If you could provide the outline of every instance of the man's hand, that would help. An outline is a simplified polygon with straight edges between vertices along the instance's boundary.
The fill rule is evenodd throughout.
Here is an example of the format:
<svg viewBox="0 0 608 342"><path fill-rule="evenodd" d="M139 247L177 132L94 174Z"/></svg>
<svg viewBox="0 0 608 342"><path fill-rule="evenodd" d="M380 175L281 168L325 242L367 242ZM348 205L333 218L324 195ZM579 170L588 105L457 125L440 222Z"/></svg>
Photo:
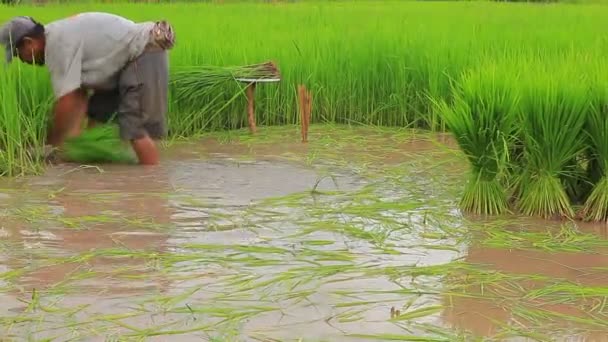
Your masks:
<svg viewBox="0 0 608 342"><path fill-rule="evenodd" d="M30 147L27 151L31 158L49 163L58 163L60 160L59 152L58 148L54 147L50 145L46 145L42 147Z"/></svg>
<svg viewBox="0 0 608 342"><path fill-rule="evenodd" d="M58 163L60 158L59 157L59 153L58 148L54 147L50 145L45 145L42 152L43 156L42 156L44 161L48 163Z"/></svg>
<svg viewBox="0 0 608 342"><path fill-rule="evenodd" d="M65 95L57 100L53 109L54 114L53 123L48 136L47 143L55 147L60 146L66 138L79 135L83 119L87 110L87 93L82 89L78 89Z"/></svg>

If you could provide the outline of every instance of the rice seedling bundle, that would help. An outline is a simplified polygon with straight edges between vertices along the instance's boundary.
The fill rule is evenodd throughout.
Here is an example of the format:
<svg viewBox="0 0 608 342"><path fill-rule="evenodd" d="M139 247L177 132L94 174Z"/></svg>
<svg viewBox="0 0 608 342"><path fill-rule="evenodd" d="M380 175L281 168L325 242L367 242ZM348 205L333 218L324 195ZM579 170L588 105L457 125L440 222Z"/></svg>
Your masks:
<svg viewBox="0 0 608 342"><path fill-rule="evenodd" d="M119 130L118 126L111 124L102 124L86 130L78 136L66 139L65 143L61 148L62 158L68 161L83 163L136 163L137 161L128 144L120 139Z"/></svg>
<svg viewBox="0 0 608 342"><path fill-rule="evenodd" d="M589 139L589 163L587 164L588 178L593 186L591 192L587 198L582 209L581 217L586 220L593 221L608 221L608 81L601 75L596 75L592 87L592 99L589 113L585 129Z"/></svg>
<svg viewBox="0 0 608 342"><path fill-rule="evenodd" d="M170 113L178 112L177 116L169 116L169 133L175 136L187 136L196 134L210 126L214 127L213 121L227 117L228 108L236 103L244 105L243 101L236 101L240 98L244 99L245 88L253 81L273 79L280 79L281 75L275 63L270 62L240 66L213 66L209 65L193 66L180 66L173 69L170 86L172 103Z"/></svg>
<svg viewBox="0 0 608 342"><path fill-rule="evenodd" d="M508 198L506 182L509 159L509 148L517 118L519 102L517 91L512 85L517 83L513 81L514 75L502 72L496 64L488 64L464 74L453 88L453 102L449 105L444 101L440 105L440 115L466 155L471 166L471 170L460 204L463 210L477 214L489 215L505 213L508 209Z"/></svg>
<svg viewBox="0 0 608 342"><path fill-rule="evenodd" d="M526 215L547 218L576 218L576 206L584 203L583 216L592 221L605 220L608 216L608 182L606 178L608 167L608 84L597 70L605 70L603 66L598 68L563 68L561 73L550 73L560 64L542 63L541 59L524 61L514 60L501 63L484 63L455 80L450 101L434 99L441 117L468 159L471 170L460 201L460 208L467 213L490 215L500 214L510 211ZM562 65L568 65L572 56L564 57ZM588 81L591 75L596 75L591 88Z"/></svg>
<svg viewBox="0 0 608 342"><path fill-rule="evenodd" d="M280 78L279 70L273 62L268 62L264 63L243 66L214 66L206 65L200 66L178 67L172 74L172 79L171 84L176 87L175 95L177 99L184 101L199 99L215 87L219 87L228 82L235 82L241 80L259 80Z"/></svg>
<svg viewBox="0 0 608 342"><path fill-rule="evenodd" d="M589 109L588 94L584 80L569 76L565 73L554 74L535 64L533 70L526 70L526 77L521 79L522 101L519 121L521 125L519 134L522 141L523 153L517 176L517 207L524 215L540 216L545 218L564 217L571 218L575 215L562 180L574 177L578 169L576 159L585 151L584 127Z"/></svg>

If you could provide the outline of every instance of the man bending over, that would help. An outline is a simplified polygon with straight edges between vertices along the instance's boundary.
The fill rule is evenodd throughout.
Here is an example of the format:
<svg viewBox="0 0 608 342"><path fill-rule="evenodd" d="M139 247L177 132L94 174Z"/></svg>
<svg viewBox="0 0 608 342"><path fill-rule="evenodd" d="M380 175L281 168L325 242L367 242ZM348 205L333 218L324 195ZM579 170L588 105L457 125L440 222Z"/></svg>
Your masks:
<svg viewBox="0 0 608 342"><path fill-rule="evenodd" d="M168 62L167 51L174 46L174 33L172 28L166 21L136 23L113 14L92 12L80 14L50 23L45 26L26 16L14 17L0 28L0 43L6 47L6 59L9 64L15 55L28 64L46 66L50 72L53 91L56 99L53 109L53 124L46 142L57 148L68 138L79 134L85 114L89 120L89 127L98 122L106 123L115 113L119 125L121 138L130 141L140 163L144 165L153 165L159 163L159 153L155 142L166 135L166 118L168 95Z"/></svg>

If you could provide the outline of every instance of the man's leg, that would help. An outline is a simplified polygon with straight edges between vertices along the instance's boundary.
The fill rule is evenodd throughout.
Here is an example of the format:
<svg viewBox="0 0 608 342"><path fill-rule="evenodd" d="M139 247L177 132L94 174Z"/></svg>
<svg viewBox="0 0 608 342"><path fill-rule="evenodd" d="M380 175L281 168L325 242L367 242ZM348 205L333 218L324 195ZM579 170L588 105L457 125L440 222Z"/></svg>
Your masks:
<svg viewBox="0 0 608 342"><path fill-rule="evenodd" d="M160 49L153 51L147 51L126 67L121 74L119 82L120 102L118 112L118 118L122 139L130 141L140 163L144 165L153 165L159 163L159 152L154 140L163 138L166 134L166 116L168 96L168 64L166 51Z"/></svg>

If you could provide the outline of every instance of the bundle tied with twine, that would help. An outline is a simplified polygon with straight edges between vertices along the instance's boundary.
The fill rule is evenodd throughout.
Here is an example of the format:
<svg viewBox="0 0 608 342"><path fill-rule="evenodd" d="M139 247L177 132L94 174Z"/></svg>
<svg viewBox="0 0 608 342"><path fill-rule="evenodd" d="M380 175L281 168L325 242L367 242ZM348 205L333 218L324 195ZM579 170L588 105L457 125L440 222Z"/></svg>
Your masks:
<svg viewBox="0 0 608 342"><path fill-rule="evenodd" d="M185 100L194 100L207 94L210 89L220 86L226 83L241 80L259 80L280 78L280 73L275 63L271 62L260 63L242 66L186 66L178 67L172 76L173 79L171 83L176 86L175 94L177 98Z"/></svg>
<svg viewBox="0 0 608 342"><path fill-rule="evenodd" d="M218 87L227 82L235 81L239 79L260 79L279 78L280 74L275 64L271 62L255 64L243 66L208 66L182 67L173 73L172 84L176 85L176 94L179 99L195 99L206 94L212 88ZM103 124L84 131L81 135L66 140L60 151L62 159L73 162L84 163L102 162L107 163L125 163L130 164L136 162L136 158L128 145L120 139L119 130L116 125L108 124Z"/></svg>

